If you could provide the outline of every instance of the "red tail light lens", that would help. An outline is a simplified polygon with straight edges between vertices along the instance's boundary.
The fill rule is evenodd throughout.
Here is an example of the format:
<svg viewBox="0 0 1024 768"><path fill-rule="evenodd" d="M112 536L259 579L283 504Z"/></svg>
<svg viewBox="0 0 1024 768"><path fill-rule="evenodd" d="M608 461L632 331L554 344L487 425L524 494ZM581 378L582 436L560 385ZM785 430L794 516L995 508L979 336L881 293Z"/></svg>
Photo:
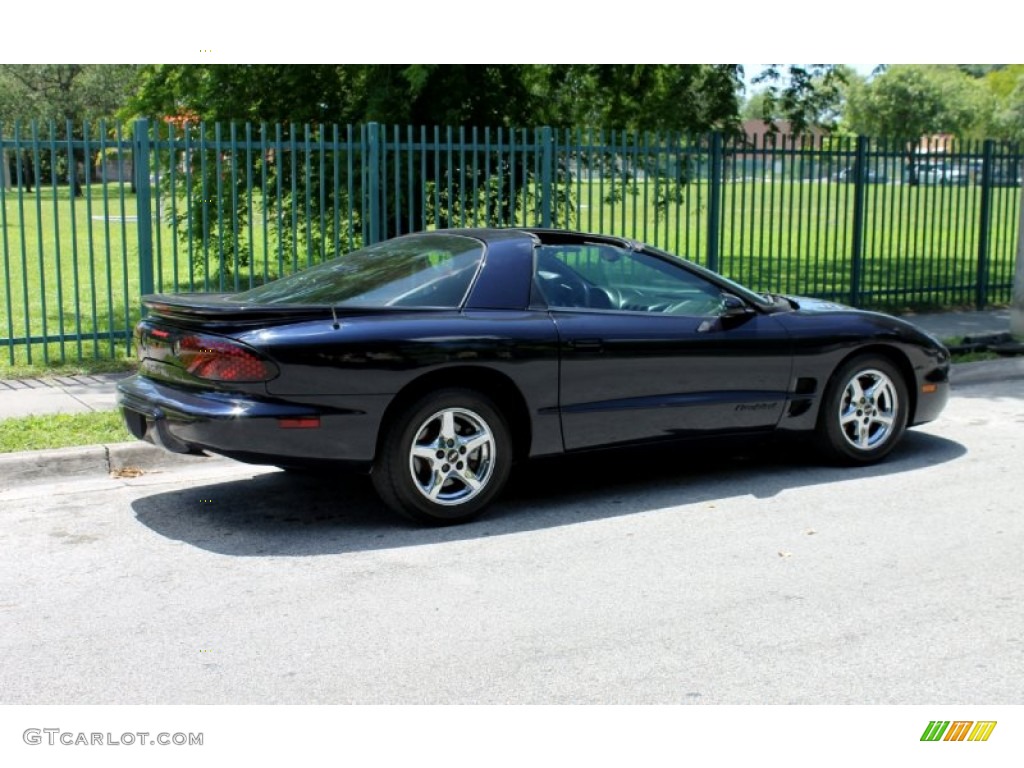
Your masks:
<svg viewBox="0 0 1024 768"><path fill-rule="evenodd" d="M256 382L267 381L277 374L277 368L254 351L238 343L221 338L202 335L187 335L178 342L177 356L189 374L208 380L234 382Z"/></svg>

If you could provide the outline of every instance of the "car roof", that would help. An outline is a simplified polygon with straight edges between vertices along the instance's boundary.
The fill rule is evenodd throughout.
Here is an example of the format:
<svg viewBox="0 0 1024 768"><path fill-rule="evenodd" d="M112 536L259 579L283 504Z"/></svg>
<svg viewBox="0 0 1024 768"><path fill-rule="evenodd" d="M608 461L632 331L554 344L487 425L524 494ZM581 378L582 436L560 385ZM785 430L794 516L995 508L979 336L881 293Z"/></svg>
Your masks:
<svg viewBox="0 0 1024 768"><path fill-rule="evenodd" d="M459 235L476 238L487 243L492 243L524 237L528 237L541 244L590 243L598 243L630 248L636 247L640 244L626 238L576 231L537 227L514 227L502 228L490 227L488 228L456 228L431 231L417 234Z"/></svg>

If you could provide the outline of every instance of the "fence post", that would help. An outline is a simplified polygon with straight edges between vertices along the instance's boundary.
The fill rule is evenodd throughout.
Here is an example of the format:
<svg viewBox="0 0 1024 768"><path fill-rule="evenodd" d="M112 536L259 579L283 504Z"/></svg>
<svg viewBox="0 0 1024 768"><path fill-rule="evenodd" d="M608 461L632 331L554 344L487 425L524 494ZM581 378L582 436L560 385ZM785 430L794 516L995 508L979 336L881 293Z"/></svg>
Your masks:
<svg viewBox="0 0 1024 768"><path fill-rule="evenodd" d="M722 176L722 157L723 147L722 134L718 132L712 132L710 139L707 241L706 265L708 269L718 272L719 266L719 239L721 212Z"/></svg>
<svg viewBox="0 0 1024 768"><path fill-rule="evenodd" d="M991 216L992 180L992 172L994 149L994 141L990 139L984 141L983 154L980 209L975 296L976 310L983 310L987 303L988 277L988 257Z"/></svg>
<svg viewBox="0 0 1024 768"><path fill-rule="evenodd" d="M551 228L551 203L554 195L552 178L553 172L553 143L552 130L549 126L540 127L541 153L540 205L541 217L540 227Z"/></svg>
<svg viewBox="0 0 1024 768"><path fill-rule="evenodd" d="M140 119L135 121L132 140L133 158L133 171L136 182L137 231L139 256L140 295L154 293L153 253L152 207L149 179L150 175L150 145L148 120Z"/></svg>
<svg viewBox="0 0 1024 768"><path fill-rule="evenodd" d="M363 245L368 245L378 242L382 239L382 225L380 191L380 169L381 165L380 150L380 124L371 121L367 126L367 151L366 155L367 175L367 182L364 188L364 199L363 212L367 217L368 222L367 231L367 241Z"/></svg>
<svg viewBox="0 0 1024 768"><path fill-rule="evenodd" d="M854 166L854 208L851 259L850 286L850 305L859 306L861 298L863 247L865 223L866 172L868 138L864 136L857 136Z"/></svg>

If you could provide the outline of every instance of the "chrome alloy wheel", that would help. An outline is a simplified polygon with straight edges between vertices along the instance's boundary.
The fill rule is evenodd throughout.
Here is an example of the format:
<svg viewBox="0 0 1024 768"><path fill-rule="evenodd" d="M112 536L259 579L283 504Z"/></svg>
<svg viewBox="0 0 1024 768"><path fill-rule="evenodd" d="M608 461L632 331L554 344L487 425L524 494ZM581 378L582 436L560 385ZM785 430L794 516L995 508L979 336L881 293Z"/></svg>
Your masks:
<svg viewBox="0 0 1024 768"><path fill-rule="evenodd" d="M425 498L434 503L447 506L463 504L478 495L486 486L494 471L496 455L496 440L486 422L475 412L461 408L445 408L428 417L417 431L409 452L409 468L415 487Z"/></svg>
<svg viewBox="0 0 1024 768"><path fill-rule="evenodd" d="M856 372L847 383L839 403L838 414L840 430L848 444L858 450L869 450L882 445L893 435L900 406L896 386L886 374L876 369L867 369Z"/></svg>

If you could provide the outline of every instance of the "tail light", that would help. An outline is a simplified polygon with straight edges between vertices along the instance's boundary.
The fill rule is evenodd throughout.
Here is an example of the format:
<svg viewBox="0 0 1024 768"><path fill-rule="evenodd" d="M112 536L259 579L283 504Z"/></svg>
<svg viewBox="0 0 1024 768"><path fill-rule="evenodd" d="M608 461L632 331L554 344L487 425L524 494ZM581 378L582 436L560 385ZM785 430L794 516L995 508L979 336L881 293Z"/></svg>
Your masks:
<svg viewBox="0 0 1024 768"><path fill-rule="evenodd" d="M188 373L206 380L233 382L261 382L274 378L278 372L276 366L253 350L241 344L223 338L197 334L183 336L177 344L177 357Z"/></svg>

